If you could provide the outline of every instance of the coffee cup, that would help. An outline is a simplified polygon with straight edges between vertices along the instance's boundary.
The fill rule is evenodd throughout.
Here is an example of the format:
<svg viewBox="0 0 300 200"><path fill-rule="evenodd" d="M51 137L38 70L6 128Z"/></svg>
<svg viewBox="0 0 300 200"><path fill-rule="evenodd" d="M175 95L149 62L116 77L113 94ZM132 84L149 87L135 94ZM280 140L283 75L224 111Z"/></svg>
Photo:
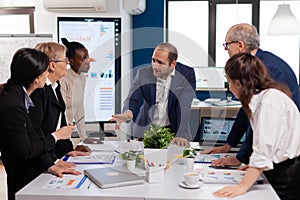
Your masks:
<svg viewBox="0 0 300 200"><path fill-rule="evenodd" d="M197 172L187 172L185 173L184 174L184 179L186 184L190 186L198 184L199 180L199 176Z"/></svg>
<svg viewBox="0 0 300 200"><path fill-rule="evenodd" d="M226 99L227 97L227 102L231 102L232 100L232 95L231 94L227 94Z"/></svg>

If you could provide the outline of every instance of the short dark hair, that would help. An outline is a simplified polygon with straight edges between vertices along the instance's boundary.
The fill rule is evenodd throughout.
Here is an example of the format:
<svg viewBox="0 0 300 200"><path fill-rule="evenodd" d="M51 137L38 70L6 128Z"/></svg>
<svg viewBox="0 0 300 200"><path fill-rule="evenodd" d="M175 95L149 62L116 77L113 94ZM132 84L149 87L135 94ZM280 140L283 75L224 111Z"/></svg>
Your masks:
<svg viewBox="0 0 300 200"><path fill-rule="evenodd" d="M168 50L169 53L168 58L170 62L170 63L174 60L176 61L178 57L178 52L175 46L170 43L162 43L158 44L155 48L156 49Z"/></svg>
<svg viewBox="0 0 300 200"><path fill-rule="evenodd" d="M49 62L50 62L48 56L42 52L39 51L34 49L28 48L22 48L17 51L14 55L10 66L11 76L8 82L11 82L23 85L27 90L35 78L36 78L47 70L48 70Z"/></svg>
<svg viewBox="0 0 300 200"><path fill-rule="evenodd" d="M63 44L67 47L66 56L67 57L70 59L74 58L75 54L75 51L78 49L85 49L85 46L82 44L78 42L72 41L73 42L69 42L66 38L62 38L61 40Z"/></svg>

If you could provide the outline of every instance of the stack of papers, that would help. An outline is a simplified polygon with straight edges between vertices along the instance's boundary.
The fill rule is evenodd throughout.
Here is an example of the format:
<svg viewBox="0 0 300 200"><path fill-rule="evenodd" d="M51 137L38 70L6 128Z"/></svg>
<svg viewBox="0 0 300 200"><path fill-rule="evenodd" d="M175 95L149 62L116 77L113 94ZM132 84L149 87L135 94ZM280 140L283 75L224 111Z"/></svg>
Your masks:
<svg viewBox="0 0 300 200"><path fill-rule="evenodd" d="M66 156L62 159L65 161L70 162L77 164L113 164L114 160L115 160L115 156L113 151L106 151L108 152L102 151L98 151L100 152L93 152L88 156L80 156L74 157Z"/></svg>
<svg viewBox="0 0 300 200"><path fill-rule="evenodd" d="M114 144L110 142L105 142L107 143L99 144L83 144L87 146L92 150L90 151L115 151L118 146L119 145L114 145Z"/></svg>

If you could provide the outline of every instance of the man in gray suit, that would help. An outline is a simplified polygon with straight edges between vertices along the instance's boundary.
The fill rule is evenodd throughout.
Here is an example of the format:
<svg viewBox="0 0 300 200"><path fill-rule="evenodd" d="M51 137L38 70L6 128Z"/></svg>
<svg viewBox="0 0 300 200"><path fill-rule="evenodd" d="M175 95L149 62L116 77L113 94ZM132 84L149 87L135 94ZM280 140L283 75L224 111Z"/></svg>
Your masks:
<svg viewBox="0 0 300 200"><path fill-rule="evenodd" d="M189 120L191 109L191 103L194 96L195 98L195 88L196 86L195 73L193 69L176 61L178 56L177 50L171 43L161 43L155 47L152 57L152 65L150 66L139 69L133 81L132 86L126 99L124 102L123 113L114 115L111 120L117 122L116 128L120 128L120 123L129 121L134 119L134 122L132 132L132 136L138 138L143 138L144 130L148 129L151 125L157 125L170 128L175 134L175 138L171 142L181 146L187 146L192 139L192 137L189 125Z"/></svg>

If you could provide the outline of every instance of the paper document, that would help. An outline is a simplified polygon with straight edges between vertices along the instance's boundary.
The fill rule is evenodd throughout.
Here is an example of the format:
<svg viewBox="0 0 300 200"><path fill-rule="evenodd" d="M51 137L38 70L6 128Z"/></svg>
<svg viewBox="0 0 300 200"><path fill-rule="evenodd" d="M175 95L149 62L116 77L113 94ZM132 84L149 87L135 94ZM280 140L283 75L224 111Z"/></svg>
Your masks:
<svg viewBox="0 0 300 200"><path fill-rule="evenodd" d="M64 174L62 178L56 176L50 179L43 187L43 189L60 189L58 188L67 189L77 189L81 188L81 187L86 180L87 178L87 176L83 175L74 175Z"/></svg>
<svg viewBox="0 0 300 200"><path fill-rule="evenodd" d="M202 182L205 183L223 183L221 184L228 183L230 184L235 183L239 183L245 175L246 171L237 170L227 169L220 169L208 168L204 168L203 171ZM261 175L258 179L258 181L264 180L263 179Z"/></svg>
<svg viewBox="0 0 300 200"><path fill-rule="evenodd" d="M115 151L116 149L117 147L118 149L118 145L114 145L113 143L108 142L101 144L83 144L89 147L92 151Z"/></svg>
<svg viewBox="0 0 300 200"><path fill-rule="evenodd" d="M103 152L105 151L101 151L99 152L93 152L88 156L80 156L74 157L66 156L62 159L65 161L70 162L77 164L113 164L114 160L115 160L115 156L113 151Z"/></svg>
<svg viewBox="0 0 300 200"><path fill-rule="evenodd" d="M195 159L195 163L210 163L214 160L216 160L220 158L224 158L233 154L227 154L223 153L225 154L198 154Z"/></svg>

